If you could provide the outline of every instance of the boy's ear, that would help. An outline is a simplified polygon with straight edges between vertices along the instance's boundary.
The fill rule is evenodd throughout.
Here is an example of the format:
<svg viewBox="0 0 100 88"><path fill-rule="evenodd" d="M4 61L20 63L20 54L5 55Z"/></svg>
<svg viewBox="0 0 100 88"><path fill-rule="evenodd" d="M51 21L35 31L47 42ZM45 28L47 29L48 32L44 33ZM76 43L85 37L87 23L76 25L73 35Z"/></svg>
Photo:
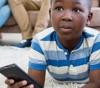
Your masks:
<svg viewBox="0 0 100 88"><path fill-rule="evenodd" d="M91 19L92 21L93 14L91 11L88 15L87 25L90 25Z"/></svg>

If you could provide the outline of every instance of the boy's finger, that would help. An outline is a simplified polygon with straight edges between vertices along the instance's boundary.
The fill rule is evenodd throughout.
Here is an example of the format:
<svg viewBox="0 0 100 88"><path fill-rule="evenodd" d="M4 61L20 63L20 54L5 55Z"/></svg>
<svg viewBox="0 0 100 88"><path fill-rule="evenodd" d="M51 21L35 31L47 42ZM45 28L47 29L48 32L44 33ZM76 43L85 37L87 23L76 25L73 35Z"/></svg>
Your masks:
<svg viewBox="0 0 100 88"><path fill-rule="evenodd" d="M12 79L9 79L5 80L5 83L9 86L13 84L14 84L14 80Z"/></svg>
<svg viewBox="0 0 100 88"><path fill-rule="evenodd" d="M34 88L34 85L29 85L25 87L22 88Z"/></svg>
<svg viewBox="0 0 100 88"><path fill-rule="evenodd" d="M14 86L15 88L19 88L27 85L27 81L23 80L25 81L21 81L14 84Z"/></svg>

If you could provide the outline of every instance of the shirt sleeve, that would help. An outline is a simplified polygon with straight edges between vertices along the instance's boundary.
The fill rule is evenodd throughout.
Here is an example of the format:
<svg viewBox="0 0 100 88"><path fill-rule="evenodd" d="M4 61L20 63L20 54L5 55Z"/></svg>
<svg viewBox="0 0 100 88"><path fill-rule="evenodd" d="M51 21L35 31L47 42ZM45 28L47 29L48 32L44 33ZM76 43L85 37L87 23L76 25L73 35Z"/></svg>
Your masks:
<svg viewBox="0 0 100 88"><path fill-rule="evenodd" d="M96 38L94 44L92 48L92 50L90 58L89 67L90 65L90 70L100 70L100 33Z"/></svg>
<svg viewBox="0 0 100 88"><path fill-rule="evenodd" d="M38 40L34 39L32 41L31 49L29 53L29 69L38 70L46 70L46 62L45 57L41 48L39 44Z"/></svg>

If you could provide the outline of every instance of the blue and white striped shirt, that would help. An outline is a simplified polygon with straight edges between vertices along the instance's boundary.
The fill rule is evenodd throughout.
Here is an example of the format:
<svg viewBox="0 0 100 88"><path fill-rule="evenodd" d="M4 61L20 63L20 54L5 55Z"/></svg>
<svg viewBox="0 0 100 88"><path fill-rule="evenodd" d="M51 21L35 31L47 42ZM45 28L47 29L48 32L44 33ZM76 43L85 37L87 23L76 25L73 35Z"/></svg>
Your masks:
<svg viewBox="0 0 100 88"><path fill-rule="evenodd" d="M94 70L100 70L100 32L97 31L91 28L86 27L83 32L81 36L80 41L75 48L75 49L70 52L62 46L62 45L59 40L57 36L57 34L52 27L51 27L36 35L32 42L32 49L30 50L29 61L29 68L31 69L40 70L44 70L48 69L49 73L51 74L54 79L62 81L68 81L84 83L88 81L88 79L89 71Z"/></svg>

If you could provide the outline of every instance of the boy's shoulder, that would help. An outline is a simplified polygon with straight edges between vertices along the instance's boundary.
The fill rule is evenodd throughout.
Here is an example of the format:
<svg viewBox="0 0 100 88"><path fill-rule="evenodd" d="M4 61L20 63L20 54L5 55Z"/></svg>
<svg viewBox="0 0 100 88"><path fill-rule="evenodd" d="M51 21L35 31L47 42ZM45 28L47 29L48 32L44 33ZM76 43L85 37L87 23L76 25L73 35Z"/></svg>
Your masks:
<svg viewBox="0 0 100 88"><path fill-rule="evenodd" d="M85 27L84 29L84 33L85 32L91 35L96 36L99 34L100 34L100 31L96 30L98 29L87 27Z"/></svg>
<svg viewBox="0 0 100 88"><path fill-rule="evenodd" d="M47 28L40 32L35 35L34 38L41 40L42 39L46 37L51 35L54 31L53 27L48 27L50 28Z"/></svg>
<svg viewBox="0 0 100 88"><path fill-rule="evenodd" d="M95 43L100 41L100 31L99 31L96 29L88 27L86 27L84 28L85 38L88 42L88 44L90 47L94 45Z"/></svg>

